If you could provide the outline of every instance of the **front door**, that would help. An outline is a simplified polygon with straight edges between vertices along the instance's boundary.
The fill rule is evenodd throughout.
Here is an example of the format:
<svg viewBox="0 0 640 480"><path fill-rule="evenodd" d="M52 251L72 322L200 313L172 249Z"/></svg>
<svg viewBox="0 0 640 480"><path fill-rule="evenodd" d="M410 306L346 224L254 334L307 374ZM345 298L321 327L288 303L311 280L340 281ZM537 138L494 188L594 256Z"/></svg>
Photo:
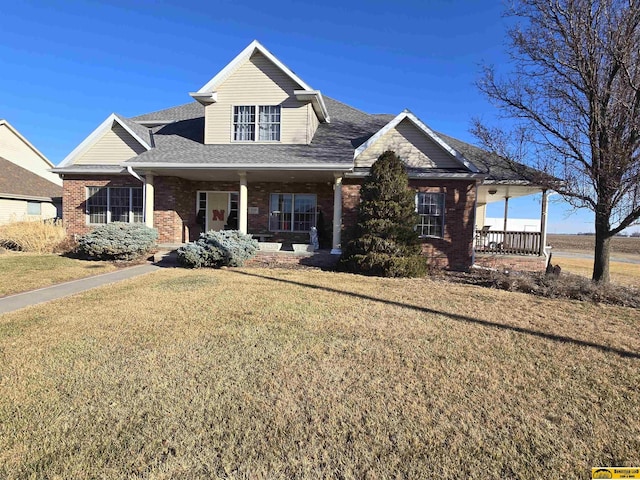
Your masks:
<svg viewBox="0 0 640 480"><path fill-rule="evenodd" d="M207 192L207 231L212 230L216 231L223 230L226 224L229 213L229 193Z"/></svg>

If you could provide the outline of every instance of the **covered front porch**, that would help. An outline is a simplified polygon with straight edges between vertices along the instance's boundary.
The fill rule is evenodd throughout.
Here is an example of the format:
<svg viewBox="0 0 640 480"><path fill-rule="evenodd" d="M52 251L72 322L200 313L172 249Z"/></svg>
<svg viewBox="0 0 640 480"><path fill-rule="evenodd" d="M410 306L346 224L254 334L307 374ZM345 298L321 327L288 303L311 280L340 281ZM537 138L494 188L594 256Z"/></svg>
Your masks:
<svg viewBox="0 0 640 480"><path fill-rule="evenodd" d="M219 169L204 169L155 168L134 172L144 184L144 220L147 226L158 229L162 243L173 244L196 240L202 232L210 230L235 229L251 235L264 244L283 244L286 251L293 245L308 245L311 241L311 227L316 227L322 248L340 253L342 214L342 173L334 170L291 171Z"/></svg>
<svg viewBox="0 0 640 480"><path fill-rule="evenodd" d="M532 185L495 182L481 185L478 189L474 243L474 253L479 254L514 256L535 256L546 257L550 247L546 245L548 201L549 193L546 189ZM537 217L527 218L512 218L509 214L509 203L512 199L541 193L541 202ZM487 205L501 201L504 205L503 217L487 217Z"/></svg>

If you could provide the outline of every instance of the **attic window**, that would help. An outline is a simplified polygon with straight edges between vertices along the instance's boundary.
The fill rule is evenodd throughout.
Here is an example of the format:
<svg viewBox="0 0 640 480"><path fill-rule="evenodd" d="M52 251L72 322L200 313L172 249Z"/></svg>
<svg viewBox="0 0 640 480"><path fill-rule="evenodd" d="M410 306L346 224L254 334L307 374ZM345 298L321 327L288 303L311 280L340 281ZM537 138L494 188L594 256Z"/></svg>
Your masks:
<svg viewBox="0 0 640 480"><path fill-rule="evenodd" d="M274 106L234 106L233 122L234 124L234 133L233 137L234 141L256 141L256 125L258 130L257 141L266 142L280 141L281 108L278 104ZM256 107L258 110L258 116L256 118Z"/></svg>
<svg viewBox="0 0 640 480"><path fill-rule="evenodd" d="M239 141L255 141L255 125L256 121L255 114L255 106L234 106L234 140Z"/></svg>
<svg viewBox="0 0 640 480"><path fill-rule="evenodd" d="M259 141L280 141L280 105L276 106L260 106L259 111Z"/></svg>

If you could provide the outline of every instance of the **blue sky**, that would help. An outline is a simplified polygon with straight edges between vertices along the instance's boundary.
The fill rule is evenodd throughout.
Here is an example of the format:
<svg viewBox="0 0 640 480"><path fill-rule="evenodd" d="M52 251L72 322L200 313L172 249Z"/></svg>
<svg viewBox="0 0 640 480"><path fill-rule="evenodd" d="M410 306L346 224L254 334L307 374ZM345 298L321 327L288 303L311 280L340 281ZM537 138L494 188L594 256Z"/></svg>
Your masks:
<svg viewBox="0 0 640 480"><path fill-rule="evenodd" d="M257 39L304 80L324 94L371 113L398 113L407 107L432 128L472 143L476 142L468 131L473 117L494 121L495 111L474 86L482 63L501 65L505 60L505 20L501 17L502 1L431 0L427 1L328 0L321 3L273 0L269 1L115 1L103 2L52 0L11 2L4 5L0 48L0 117L8 120L56 165L112 112L133 116L191 101L188 92L199 89L251 41ZM571 232L594 231L589 211L573 212L558 200L550 205L550 232ZM538 218L540 198L529 197L510 201L510 217ZM502 203L490 209L488 216L502 216Z"/></svg>

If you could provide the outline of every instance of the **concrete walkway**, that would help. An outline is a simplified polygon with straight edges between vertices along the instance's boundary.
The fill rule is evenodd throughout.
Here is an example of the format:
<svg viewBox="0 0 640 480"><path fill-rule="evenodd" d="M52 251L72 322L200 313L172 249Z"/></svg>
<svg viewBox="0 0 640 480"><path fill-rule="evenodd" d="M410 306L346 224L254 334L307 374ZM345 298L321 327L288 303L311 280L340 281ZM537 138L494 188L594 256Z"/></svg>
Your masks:
<svg viewBox="0 0 640 480"><path fill-rule="evenodd" d="M83 278L30 291L12 295L0 298L0 314L11 312L25 307L34 305L65 297L101 286L117 282L151 272L156 271L162 267L152 264L144 264L108 273Z"/></svg>

